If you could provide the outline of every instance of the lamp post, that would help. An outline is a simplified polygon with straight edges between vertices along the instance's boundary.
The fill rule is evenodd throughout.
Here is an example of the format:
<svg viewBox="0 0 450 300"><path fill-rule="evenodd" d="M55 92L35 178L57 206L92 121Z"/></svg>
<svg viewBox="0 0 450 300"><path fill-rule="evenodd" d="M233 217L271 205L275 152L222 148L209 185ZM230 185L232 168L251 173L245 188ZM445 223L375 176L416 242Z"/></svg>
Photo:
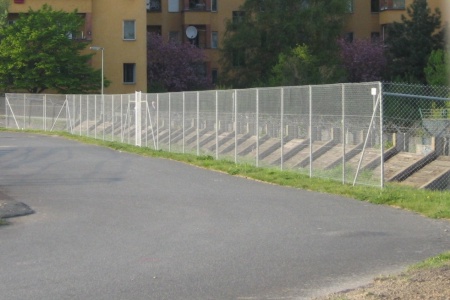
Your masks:
<svg viewBox="0 0 450 300"><path fill-rule="evenodd" d="M102 54L101 61L101 93L103 96L104 92L104 47L95 46L91 46L90 49L96 51L101 51L101 56Z"/></svg>
<svg viewBox="0 0 450 300"><path fill-rule="evenodd" d="M101 116L104 123L105 114L104 91L104 47L95 46L91 46L90 49L96 51L101 51L102 56L101 59L101 93L102 107L102 111ZM103 128L103 140L105 140L105 128Z"/></svg>

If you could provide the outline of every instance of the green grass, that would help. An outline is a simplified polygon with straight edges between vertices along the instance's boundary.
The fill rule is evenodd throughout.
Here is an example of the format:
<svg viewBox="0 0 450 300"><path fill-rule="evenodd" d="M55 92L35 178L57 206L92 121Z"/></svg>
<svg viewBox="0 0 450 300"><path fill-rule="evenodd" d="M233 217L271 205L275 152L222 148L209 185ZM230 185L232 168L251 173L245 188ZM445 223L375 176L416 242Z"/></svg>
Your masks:
<svg viewBox="0 0 450 300"><path fill-rule="evenodd" d="M249 164L239 164L226 160L215 160L212 156L206 155L198 156L191 154L172 153L143 147L138 147L117 142L96 140L92 138L72 135L64 132L25 131L27 132L50 135L56 135L88 144L108 147L120 151L145 156L175 160L197 166L226 173L231 175L240 176L274 184L323 193L339 195L376 204L388 205L416 212L428 217L438 219L450 219L450 192L419 189L401 186L397 184L388 184L384 189L368 186L353 186L336 181L318 178L313 178L295 171L283 171L272 168L259 168ZM339 168L335 172L340 172Z"/></svg>
<svg viewBox="0 0 450 300"><path fill-rule="evenodd" d="M411 270L416 270L434 268L438 268L442 266L446 265L450 263L450 252L446 252L437 256L429 258L422 262L418 263L414 265L409 268Z"/></svg>
<svg viewBox="0 0 450 300"><path fill-rule="evenodd" d="M0 226L5 225L9 224L8 223L6 220L0 218Z"/></svg>

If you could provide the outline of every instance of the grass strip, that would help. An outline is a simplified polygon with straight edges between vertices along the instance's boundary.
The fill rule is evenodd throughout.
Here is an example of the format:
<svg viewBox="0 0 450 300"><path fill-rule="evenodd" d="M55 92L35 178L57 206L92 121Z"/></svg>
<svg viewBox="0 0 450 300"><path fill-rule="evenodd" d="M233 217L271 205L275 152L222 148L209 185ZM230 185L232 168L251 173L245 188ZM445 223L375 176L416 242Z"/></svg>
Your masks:
<svg viewBox="0 0 450 300"><path fill-rule="evenodd" d="M450 252L446 252L441 254L434 257L429 258L419 263L413 265L408 269L413 270L427 269L434 268L438 268L443 266L449 264L450 260Z"/></svg>

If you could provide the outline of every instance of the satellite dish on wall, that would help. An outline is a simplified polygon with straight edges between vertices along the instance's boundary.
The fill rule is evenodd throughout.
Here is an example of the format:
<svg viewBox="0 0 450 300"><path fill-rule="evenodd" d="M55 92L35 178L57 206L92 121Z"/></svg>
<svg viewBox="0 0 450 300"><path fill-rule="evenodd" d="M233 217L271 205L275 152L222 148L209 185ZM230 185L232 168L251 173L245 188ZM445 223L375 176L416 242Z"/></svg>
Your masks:
<svg viewBox="0 0 450 300"><path fill-rule="evenodd" d="M198 33L197 28L194 26L190 26L186 28L186 35L189 39L193 39L196 38L196 37Z"/></svg>

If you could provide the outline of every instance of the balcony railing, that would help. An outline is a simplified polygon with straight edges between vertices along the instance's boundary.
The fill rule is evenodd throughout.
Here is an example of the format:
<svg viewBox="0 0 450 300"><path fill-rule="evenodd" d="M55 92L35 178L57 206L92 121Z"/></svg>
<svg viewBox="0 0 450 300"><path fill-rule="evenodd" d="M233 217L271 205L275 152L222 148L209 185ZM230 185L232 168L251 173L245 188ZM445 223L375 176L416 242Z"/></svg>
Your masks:
<svg viewBox="0 0 450 300"><path fill-rule="evenodd" d="M161 0L147 0L147 11L156 11L160 12L161 10Z"/></svg>
<svg viewBox="0 0 450 300"><path fill-rule="evenodd" d="M380 11L389 10L404 10L406 6L405 5L405 0L380 0Z"/></svg>
<svg viewBox="0 0 450 300"><path fill-rule="evenodd" d="M204 2L200 1L190 1L189 4L189 10L200 11L206 11L206 4Z"/></svg>

